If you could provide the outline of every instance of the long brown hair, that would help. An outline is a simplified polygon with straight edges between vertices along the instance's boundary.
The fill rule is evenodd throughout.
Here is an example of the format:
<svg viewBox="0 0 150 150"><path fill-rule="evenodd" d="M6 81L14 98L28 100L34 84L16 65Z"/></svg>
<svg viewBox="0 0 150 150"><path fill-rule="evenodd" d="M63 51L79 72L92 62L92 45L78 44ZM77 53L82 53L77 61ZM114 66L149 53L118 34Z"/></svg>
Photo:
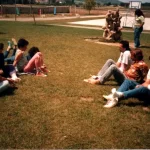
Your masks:
<svg viewBox="0 0 150 150"><path fill-rule="evenodd" d="M141 49L135 49L137 50L132 50L131 53L131 58L132 58L136 61L144 60L143 59L143 53Z"/></svg>

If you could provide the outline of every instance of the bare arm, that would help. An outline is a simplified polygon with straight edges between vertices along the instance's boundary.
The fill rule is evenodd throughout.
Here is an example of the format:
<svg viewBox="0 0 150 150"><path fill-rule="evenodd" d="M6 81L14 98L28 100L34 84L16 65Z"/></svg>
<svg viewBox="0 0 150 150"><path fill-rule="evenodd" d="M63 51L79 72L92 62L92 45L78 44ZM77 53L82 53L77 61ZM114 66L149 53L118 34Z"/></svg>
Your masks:
<svg viewBox="0 0 150 150"><path fill-rule="evenodd" d="M15 58L13 65L13 66L17 66L16 65L21 58L23 54L21 51L20 54L19 52Z"/></svg>
<svg viewBox="0 0 150 150"><path fill-rule="evenodd" d="M119 68L121 65L121 63L120 62L116 62L116 66Z"/></svg>

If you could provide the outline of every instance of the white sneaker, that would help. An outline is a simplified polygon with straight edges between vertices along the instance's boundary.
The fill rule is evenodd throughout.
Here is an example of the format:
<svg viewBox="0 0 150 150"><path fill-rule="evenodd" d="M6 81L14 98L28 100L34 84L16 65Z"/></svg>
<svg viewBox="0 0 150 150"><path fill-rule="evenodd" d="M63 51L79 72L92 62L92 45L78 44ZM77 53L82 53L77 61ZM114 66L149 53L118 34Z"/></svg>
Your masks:
<svg viewBox="0 0 150 150"><path fill-rule="evenodd" d="M22 80L20 78L16 77L11 79L15 81L13 82L20 82Z"/></svg>
<svg viewBox="0 0 150 150"><path fill-rule="evenodd" d="M117 105L118 103L118 99L117 98L113 98L109 100L104 106L106 108L111 108Z"/></svg>
<svg viewBox="0 0 150 150"><path fill-rule="evenodd" d="M108 100L112 98L113 98L113 94L108 94L110 95L103 95L103 97L104 99Z"/></svg>
<svg viewBox="0 0 150 150"><path fill-rule="evenodd" d="M112 94L114 98L120 98L124 95L122 94L124 93L116 91L116 88L114 88L110 91L112 91Z"/></svg>

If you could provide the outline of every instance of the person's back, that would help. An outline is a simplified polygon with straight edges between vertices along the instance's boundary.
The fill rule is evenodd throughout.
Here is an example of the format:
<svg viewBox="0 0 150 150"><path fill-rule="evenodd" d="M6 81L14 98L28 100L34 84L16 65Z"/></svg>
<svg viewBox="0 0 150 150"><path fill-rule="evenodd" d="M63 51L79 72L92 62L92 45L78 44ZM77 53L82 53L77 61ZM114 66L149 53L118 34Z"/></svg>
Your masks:
<svg viewBox="0 0 150 150"><path fill-rule="evenodd" d="M24 52L19 49L17 49L15 57L19 56L18 55L18 54L22 54L19 61L18 61L16 66L19 72L22 72L24 67L28 62L27 58L24 54Z"/></svg>
<svg viewBox="0 0 150 150"><path fill-rule="evenodd" d="M148 72L148 66L143 60L143 55L141 50L139 49L137 50L135 50L131 51L132 60L136 61L131 65L131 66L125 73L126 77L129 79L137 81L138 83L142 83Z"/></svg>
<svg viewBox="0 0 150 150"><path fill-rule="evenodd" d="M24 56L24 52L27 48L27 46L29 43L27 40L23 39L19 39L17 46L18 44L18 48L15 55L15 59L13 64L16 68L17 66L18 71L22 72L25 66L28 62L28 61L25 55Z"/></svg>

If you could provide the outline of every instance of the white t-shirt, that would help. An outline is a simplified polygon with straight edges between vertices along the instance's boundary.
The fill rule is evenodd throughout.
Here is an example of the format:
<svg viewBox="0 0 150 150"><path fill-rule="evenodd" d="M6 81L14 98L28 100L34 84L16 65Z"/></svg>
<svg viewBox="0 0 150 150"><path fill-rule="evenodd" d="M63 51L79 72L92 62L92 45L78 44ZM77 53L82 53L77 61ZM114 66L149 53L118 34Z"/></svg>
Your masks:
<svg viewBox="0 0 150 150"><path fill-rule="evenodd" d="M121 63L121 66L118 68L123 72L125 68L124 69L123 64L127 65L127 68L125 69L129 69L131 64L132 64L131 55L130 51L124 51L126 52L122 52L121 51L120 56L117 62Z"/></svg>
<svg viewBox="0 0 150 150"><path fill-rule="evenodd" d="M147 79L149 79L150 81L150 68L147 75Z"/></svg>
<svg viewBox="0 0 150 150"><path fill-rule="evenodd" d="M147 75L147 79L150 80L150 68ZM150 85L149 83L148 88L150 91Z"/></svg>
<svg viewBox="0 0 150 150"><path fill-rule="evenodd" d="M144 16L138 16L140 17L136 16L135 21L135 27L137 28L141 27L142 23L143 24L145 20Z"/></svg>

